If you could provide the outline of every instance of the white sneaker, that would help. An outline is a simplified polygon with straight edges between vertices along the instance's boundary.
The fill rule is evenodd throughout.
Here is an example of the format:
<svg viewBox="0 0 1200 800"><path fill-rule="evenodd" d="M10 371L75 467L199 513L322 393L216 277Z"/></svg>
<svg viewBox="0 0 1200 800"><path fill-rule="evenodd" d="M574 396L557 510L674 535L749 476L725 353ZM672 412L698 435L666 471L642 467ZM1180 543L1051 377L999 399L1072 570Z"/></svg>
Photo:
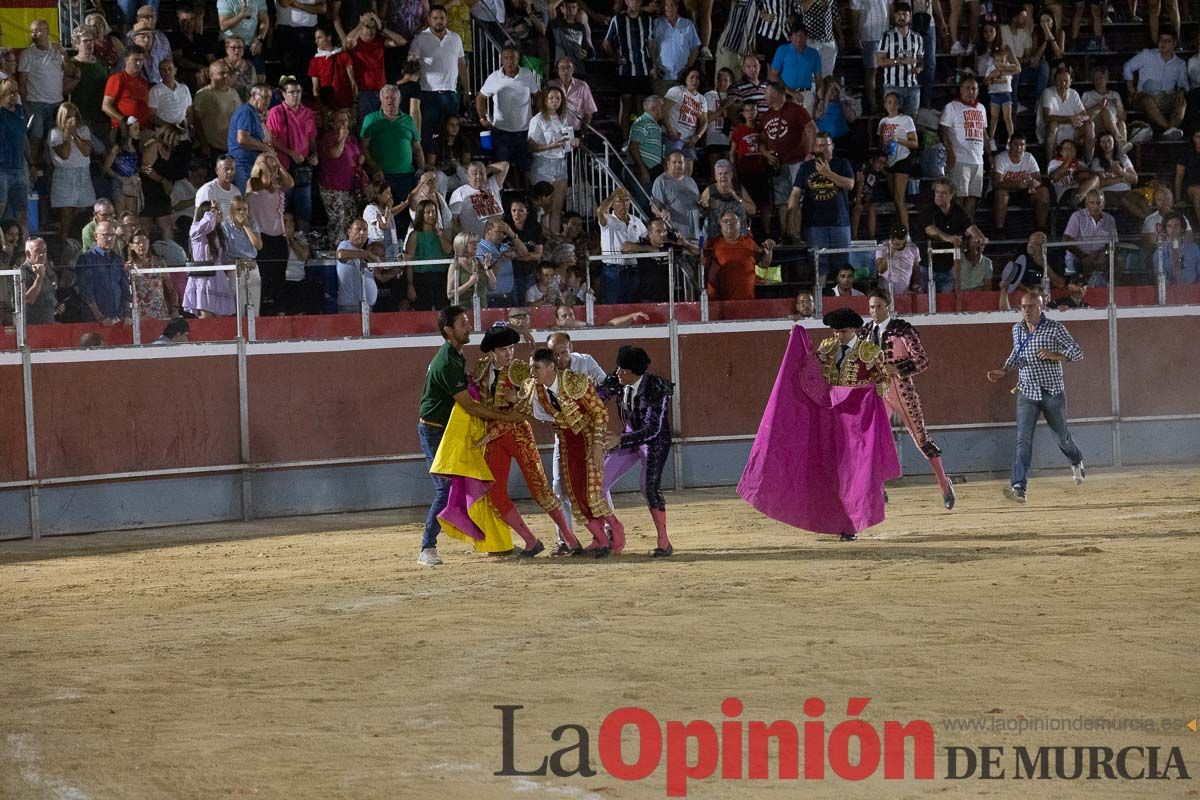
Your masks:
<svg viewBox="0 0 1200 800"><path fill-rule="evenodd" d="M950 55L964 55L970 52L969 46L960 40L956 40L953 44L950 50Z"/></svg>
<svg viewBox="0 0 1200 800"><path fill-rule="evenodd" d="M1152 138L1152 131L1149 126L1145 126L1137 129L1130 137L1130 142L1137 144L1149 142Z"/></svg>
<svg viewBox="0 0 1200 800"><path fill-rule="evenodd" d="M1017 105L1017 109L1016 113L1021 114L1026 113L1030 111L1029 107L1023 104L1018 102Z"/></svg>
<svg viewBox="0 0 1200 800"><path fill-rule="evenodd" d="M1131 141L1126 141L1121 147L1121 155L1128 155L1132 151L1134 147L1134 143Z"/></svg>
<svg viewBox="0 0 1200 800"><path fill-rule="evenodd" d="M996 141L994 137L989 139L989 144L990 152L994 153L998 152L1000 148L998 146Z"/></svg>
<svg viewBox="0 0 1200 800"><path fill-rule="evenodd" d="M1162 135L1162 139L1172 141L1181 140L1184 135L1182 130L1176 127L1172 127L1165 130Z"/></svg>
<svg viewBox="0 0 1200 800"><path fill-rule="evenodd" d="M1082 485L1086 476L1086 469L1083 463L1081 462L1078 464L1072 466L1073 481L1078 486Z"/></svg>
<svg viewBox="0 0 1200 800"><path fill-rule="evenodd" d="M438 555L436 547L421 550L418 560L418 564L429 566L437 566L443 564L443 562Z"/></svg>

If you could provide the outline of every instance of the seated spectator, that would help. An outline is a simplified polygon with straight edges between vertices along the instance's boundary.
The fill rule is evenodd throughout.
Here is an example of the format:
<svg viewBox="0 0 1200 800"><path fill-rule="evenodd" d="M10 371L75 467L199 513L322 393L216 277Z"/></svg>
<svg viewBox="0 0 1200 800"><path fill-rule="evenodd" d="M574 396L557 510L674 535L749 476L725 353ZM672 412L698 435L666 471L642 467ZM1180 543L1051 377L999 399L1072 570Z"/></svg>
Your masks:
<svg viewBox="0 0 1200 800"><path fill-rule="evenodd" d="M1094 188L1085 195L1085 207L1073 212L1063 233L1063 239L1076 243L1067 249L1066 259L1066 274L1081 273L1090 274L1097 271L1106 276L1108 269L1107 247L1118 238L1116 223L1112 216L1104 211L1104 195Z"/></svg>
<svg viewBox="0 0 1200 800"><path fill-rule="evenodd" d="M404 259L409 262L439 260L443 263L423 264L410 264L408 279L410 290L407 298L415 310L433 310L441 307L440 299L445 281L444 277L448 270L444 260L453 254L453 246L449 235L450 227L443 222L437 203L426 200L420 202L416 210L417 215L405 242Z"/></svg>
<svg viewBox="0 0 1200 800"><path fill-rule="evenodd" d="M1120 93L1109 86L1109 72L1107 67L1101 64L1093 68L1093 88L1083 94L1081 98L1087 112L1092 119L1097 136L1104 132L1110 132L1116 139L1119 152L1123 155L1127 154L1133 145L1128 140L1126 123L1127 116Z"/></svg>
<svg viewBox="0 0 1200 800"><path fill-rule="evenodd" d="M741 184L747 188L756 206L765 211L770 208L772 199L770 165L766 156L760 147L761 131L757 122L758 108L756 101L741 101L741 123L734 126L731 132L731 142L729 152L729 160L733 163L736 174Z"/></svg>
<svg viewBox="0 0 1200 800"><path fill-rule="evenodd" d="M1047 178L1054 189L1056 202L1059 206L1074 207L1081 205L1085 196L1099 185L1099 178L1093 175L1087 167L1087 163L1079 158L1077 145L1072 139L1059 143L1057 156L1047 165Z"/></svg>
<svg viewBox="0 0 1200 800"><path fill-rule="evenodd" d="M1175 196L1181 198L1187 197L1191 204L1197 220L1200 221L1200 130L1194 131L1191 138L1192 148L1176 165L1174 182Z"/></svg>
<svg viewBox="0 0 1200 800"><path fill-rule="evenodd" d="M24 286L25 321L27 325L51 324L55 322L58 283L54 268L49 264L46 243L43 239L35 237L27 240L25 244L25 260L21 267L23 272ZM3 283L11 285L6 277Z"/></svg>
<svg viewBox="0 0 1200 800"><path fill-rule="evenodd" d="M164 273L141 274L141 270L163 268L164 261L152 252L149 236L144 230L138 229L132 235L126 258L126 267L132 286L132 294L136 299L141 319L168 319L180 313L180 300L176 288L169 275Z"/></svg>
<svg viewBox="0 0 1200 800"><path fill-rule="evenodd" d="M1094 154L1095 128L1080 96L1071 86L1072 74L1071 68L1064 63L1057 67L1054 76L1054 85L1046 89L1040 99L1037 118L1039 134L1045 145L1047 161L1051 159L1058 144L1067 140L1079 141L1082 133L1084 162L1090 161Z"/></svg>
<svg viewBox="0 0 1200 800"><path fill-rule="evenodd" d="M1186 114L1188 81L1186 64L1176 54L1176 31L1170 28L1159 30L1156 49L1146 48L1125 63L1123 71L1130 107L1141 110L1161 133L1164 140L1177 140L1184 137L1180 127Z"/></svg>
<svg viewBox="0 0 1200 800"><path fill-rule="evenodd" d="M808 290L800 290L795 298L794 313L790 316L790 320L797 321L816 318L815 309L815 302L812 292Z"/></svg>
<svg viewBox="0 0 1200 800"><path fill-rule="evenodd" d="M447 275L446 297L449 302L470 307L473 303L472 297L477 298L481 308L488 308L488 295L496 285L496 277L491 265L484 265L474 256L479 243L479 237L465 232L459 232L453 240L454 256L452 266Z"/></svg>
<svg viewBox="0 0 1200 800"><path fill-rule="evenodd" d="M699 204L700 192L694 180L686 174L686 160L682 151L673 151L667 157L667 170L654 181L651 193L651 207L654 214L665 221L683 237L691 241L697 240L699 236L698 226L700 209Z"/></svg>
<svg viewBox="0 0 1200 800"><path fill-rule="evenodd" d="M993 198L993 221L998 234L1004 231L1010 199L1033 205L1035 216L1035 224L1041 229L1047 225L1050 206L1050 193L1048 188L1042 184L1042 177L1039 165L1033 155L1026 151L1024 135L1018 133L1009 137L1006 153L998 153L993 157L992 172Z"/></svg>
<svg viewBox="0 0 1200 800"><path fill-rule="evenodd" d="M712 239L721 235L720 220L726 211L732 211L739 219L741 233L748 233L750 229L750 218L757 214L757 206L746 189L734 181L732 164L728 160L722 159L714 164L714 183L708 186L699 196L699 208L704 217L705 238Z"/></svg>
<svg viewBox="0 0 1200 800"><path fill-rule="evenodd" d="M196 194L195 200L197 205L206 201L211 201L220 208L223 218L228 216L231 202L235 198L241 196L242 192L234 183L235 165L234 159L226 154L217 159L215 167L216 177L200 187Z"/></svg>
<svg viewBox="0 0 1200 800"><path fill-rule="evenodd" d="M558 305L555 311L555 329L573 329L587 327L587 323L576 318L574 308L569 305ZM638 322L643 322L649 320L649 315L641 311L615 317L609 320L607 326L622 327Z"/></svg>
<svg viewBox="0 0 1200 800"><path fill-rule="evenodd" d="M203 86L207 80L209 61L214 49L213 41L202 31L203 11L199 11L188 4L179 4L176 9L177 20L175 29L167 34L172 51L172 56L184 82L194 89ZM100 56L98 41L95 55Z"/></svg>
<svg viewBox="0 0 1200 800"><path fill-rule="evenodd" d="M885 169L887 156L881 150L870 150L866 161L862 163L856 172L855 185L855 200L851 214L851 239L858 238L862 217L865 213L867 223L867 236L872 239L876 239L876 205L889 201L888 187L890 178Z"/></svg>
<svg viewBox="0 0 1200 800"><path fill-rule="evenodd" d="M115 249L116 229L112 221L106 220L96 226L96 245L81 254L75 265L75 271L80 293L95 322L108 326L122 323L127 319L130 300L130 291L123 260Z"/></svg>
<svg viewBox="0 0 1200 800"><path fill-rule="evenodd" d="M556 232L561 229L561 215L564 207L567 188L567 154L580 143L567 121L565 98L562 90L554 86L549 86L542 95L542 109L532 118L528 132L528 148L533 155L530 179L535 182L547 182L554 186L546 225L550 230Z"/></svg>
<svg viewBox="0 0 1200 800"><path fill-rule="evenodd" d="M578 305L586 303L586 298L592 292L586 285L585 272L576 267L570 267L566 269L565 278L561 290L561 300L563 305Z"/></svg>
<svg viewBox="0 0 1200 800"><path fill-rule="evenodd" d="M412 298L415 294L412 290L411 278L409 274L411 266L393 262L386 266L381 264L373 268L373 278L377 291L376 300L372 307L375 312L391 312L411 310ZM377 257L381 261L393 261L387 258L384 243L380 241L368 241L366 250Z"/></svg>
<svg viewBox="0 0 1200 800"><path fill-rule="evenodd" d="M706 289L710 298L716 300L755 300L756 268L760 265L769 266L773 257L775 242L768 238L760 248L749 234L742 229L741 222L736 212L729 210L720 217L721 235L708 240L704 249Z"/></svg>
<svg viewBox="0 0 1200 800"><path fill-rule="evenodd" d="M885 117L881 118L877 128L880 139L880 145L887 158L887 184L894 203L899 223L907 227L909 223L906 195L909 178L914 175L919 176L921 172L916 153L919 147L915 123L910 115L900 113L901 98L898 92L887 92L884 101ZM872 220L868 226L873 239L874 224Z"/></svg>
<svg viewBox="0 0 1200 800"><path fill-rule="evenodd" d="M513 294L517 302L522 302L528 290L536 280L538 264L547 259L545 251L546 233L541 223L534 219L528 204L523 198L517 197L510 201L508 211L504 219L529 252L529 258L518 258L513 260L514 287Z"/></svg>
<svg viewBox="0 0 1200 800"><path fill-rule="evenodd" d="M187 319L181 316L175 316L169 320L164 328L163 332L152 344L157 345L187 343L190 339L190 325Z"/></svg>
<svg viewBox="0 0 1200 800"><path fill-rule="evenodd" d="M470 163L477 158L468 141L468 137L462 130L462 119L456 114L449 114L443 119L440 131L435 134L426 152L426 164L437 168L437 191L443 195L448 195L467 182L467 170Z"/></svg>
<svg viewBox="0 0 1200 800"><path fill-rule="evenodd" d="M269 30L270 20L266 0L218 0L217 11L221 35L227 39L238 39L248 46L250 56L261 60L263 45Z"/></svg>
<svg viewBox="0 0 1200 800"><path fill-rule="evenodd" d="M1105 194L1106 206L1113 208L1126 208L1136 217L1143 217L1148 211L1140 195L1131 193L1131 188L1138 183L1138 175L1130 159L1118 150L1115 135L1105 131L1098 139L1096 154L1090 165L1090 170L1097 180L1097 188Z"/></svg>
<svg viewBox="0 0 1200 800"><path fill-rule="evenodd" d="M539 76L529 69L520 66L520 52L515 46L507 45L500 51L501 67L487 76L476 97L476 108L482 128L491 129L495 159L514 165L522 182L531 165L528 144L533 97L541 89ZM493 102L489 113L489 101Z"/></svg>
<svg viewBox="0 0 1200 800"><path fill-rule="evenodd" d="M991 259L983 254L983 243L974 237L969 236L965 238L965 251L963 255L960 273L959 291L990 290L992 286L993 272L993 265Z"/></svg>
<svg viewBox="0 0 1200 800"><path fill-rule="evenodd" d="M671 88L663 98L663 113L664 145L668 151L680 152L685 159L685 174L690 177L694 163L698 157L698 144L707 126L706 100L700 90L702 73L698 66L690 66L683 70L681 83Z"/></svg>
<svg viewBox="0 0 1200 800"><path fill-rule="evenodd" d="M894 297L920 286L920 251L909 239L908 231L904 226L896 225L891 229L888 241L880 244L875 253L876 271L890 296Z"/></svg>
<svg viewBox="0 0 1200 800"><path fill-rule="evenodd" d="M325 109L334 110L351 108L358 92L353 63L349 53L336 46L326 27L318 26L314 30L316 52L309 62L307 72L311 80L313 95Z"/></svg>
<svg viewBox="0 0 1200 800"><path fill-rule="evenodd" d="M568 123L576 133L584 131L590 126L593 115L598 111L594 98L586 81L576 79L576 73L582 75L584 71L569 58L559 57L557 64L557 79L550 81L548 85L557 86L563 91L566 101L566 111Z"/></svg>
<svg viewBox="0 0 1200 800"><path fill-rule="evenodd" d="M491 268L496 277L496 283L488 298L490 306L512 306L514 302L513 256L526 261L530 258L529 252L523 243L508 224L501 219L489 219L485 225L484 233L476 248L475 257L485 268Z"/></svg>
<svg viewBox="0 0 1200 800"><path fill-rule="evenodd" d="M102 110L111 119L111 128L116 128L129 117L134 117L141 125L149 121L149 107L148 103L150 83L141 75L146 53L139 47L131 46L125 54L125 67L124 71L111 75L106 82Z"/></svg>
<svg viewBox="0 0 1200 800"><path fill-rule="evenodd" d="M1025 252L1006 264L1000 278L999 287L1000 292L999 309L1005 311L1011 310L1010 294L1018 289L1025 291L1043 291L1048 275L1051 283L1061 286L1063 281L1048 267L1046 260L1046 235L1041 232L1034 232L1029 238Z"/></svg>
<svg viewBox="0 0 1200 800"><path fill-rule="evenodd" d="M638 243L648 230L638 217L631 215L631 199L627 190L619 186L597 209L597 220L600 226L601 252L604 256L615 256L624 252L623 246L628 242ZM613 304L635 302L638 292L638 278L636 262L630 259L613 258L604 263L602 293L604 303Z"/></svg>
<svg viewBox="0 0 1200 800"><path fill-rule="evenodd" d="M245 52L245 44L239 37L229 37L224 40L224 57L219 59L219 63L223 63L227 70L230 88L236 92L242 103L246 102L249 98L250 91L254 85L260 82L260 77L253 62L244 58Z"/></svg>
<svg viewBox="0 0 1200 800"><path fill-rule="evenodd" d="M297 231L294 214L284 213L285 236L288 246L288 257L282 301L285 313L289 315L306 314L336 313L336 266L331 269L324 266L308 265L312 252L303 234ZM332 271L332 282L327 276Z"/></svg>
<svg viewBox="0 0 1200 800"><path fill-rule="evenodd" d="M140 215L144 205L144 197L141 178L142 156L142 129L136 118L131 117L117 128L114 144L106 153L103 162L103 171L113 180L113 202L118 215L128 210Z"/></svg>
<svg viewBox="0 0 1200 800"><path fill-rule="evenodd" d="M347 108L334 112L329 128L321 135L319 142L319 162L317 176L318 188L328 220L328 230L332 238L337 238L336 231L348 230L357 214L353 193L356 187L357 175L365 162L365 155L358 140L351 131L352 114Z"/></svg>
<svg viewBox="0 0 1200 800"><path fill-rule="evenodd" d="M1067 293L1056 300L1049 302L1048 307L1055 310L1064 310L1090 307L1085 299L1087 284L1087 277L1081 274L1070 275L1066 285Z"/></svg>
<svg viewBox="0 0 1200 800"><path fill-rule="evenodd" d="M1200 282L1200 247L1193 241L1185 237L1183 215L1172 211L1165 217L1163 225L1164 232L1162 241L1156 249L1154 255L1155 274L1162 277L1168 284L1195 284Z"/></svg>
<svg viewBox="0 0 1200 800"><path fill-rule="evenodd" d="M827 296L840 297L857 297L864 296L864 293L854 287L855 271L854 267L849 265L843 265L837 271L835 275L835 284L826 291Z"/></svg>
<svg viewBox="0 0 1200 800"><path fill-rule="evenodd" d="M662 219L654 219L649 222L645 236L639 241L627 241L622 244L622 253L675 253L674 266L678 275L692 275L691 260L700 255L699 248L682 237ZM652 303L666 302L670 296L670 276L672 260L670 255L657 255L650 257L637 259L637 289L635 297L637 302ZM676 284L678 288L681 278L677 278Z"/></svg>
<svg viewBox="0 0 1200 800"><path fill-rule="evenodd" d="M651 95L643 100L643 113L631 125L628 136L628 151L642 186L648 190L655 179L662 171L664 152L664 138L661 126L664 119L663 101L659 96Z"/></svg>
<svg viewBox="0 0 1200 800"><path fill-rule="evenodd" d="M366 221L357 218L351 223L345 239L338 244L336 253L338 284L338 297L337 301L338 313L359 313L364 302L369 307L374 306L378 296L378 288L373 276L373 268L368 265L380 262L381 257L367 250L368 238Z"/></svg>
<svg viewBox="0 0 1200 800"><path fill-rule="evenodd" d="M520 335L524 343L532 345L534 344L533 332L531 324L531 313L528 308L520 307L509 308L507 319L509 326Z"/></svg>
<svg viewBox="0 0 1200 800"><path fill-rule="evenodd" d="M459 230L482 237L487 220L503 215L501 189L508 175L509 164L503 161L493 162L486 166L480 161L473 161L467 169L468 182L454 191L449 200L449 206L455 221L455 227Z"/></svg>
<svg viewBox="0 0 1200 800"><path fill-rule="evenodd" d="M1174 196L1170 189L1159 183L1155 188L1153 194L1154 206L1152 212L1145 217L1141 228L1143 249L1148 253L1160 245L1164 241L1166 218L1174 211ZM1185 234L1192 239L1192 229L1189 221L1183 216L1183 226Z"/></svg>
<svg viewBox="0 0 1200 800"><path fill-rule="evenodd" d="M343 38L343 44L350 53L354 67L355 83L357 87L358 121L361 126L367 117L381 108L381 91L387 84L385 50L406 46L408 42L403 36L387 28L376 13L369 11L360 18L358 25ZM407 106L401 110L408 111Z"/></svg>
<svg viewBox="0 0 1200 800"><path fill-rule="evenodd" d="M74 234L77 216L95 203L96 199L90 172L92 149L91 132L82 119L78 107L70 102L64 102L59 107L54 128L49 132L48 143L54 168L51 180L51 207L58 210L60 236L64 239Z"/></svg>
<svg viewBox="0 0 1200 800"><path fill-rule="evenodd" d="M553 263L543 262L538 265L536 282L525 292L524 301L526 305L532 308L537 308L548 305L558 305L562 303L561 280Z"/></svg>
<svg viewBox="0 0 1200 800"><path fill-rule="evenodd" d="M542 15L546 7L539 3L537 8L531 0L507 0L503 27L507 38L517 46L521 54L521 63L539 76L545 72L550 59L546 22Z"/></svg>
<svg viewBox="0 0 1200 800"><path fill-rule="evenodd" d="M212 155L225 153L228 145L228 137L231 118L242 104L241 99L236 91L230 87L228 68L224 61L216 61L209 66L209 83L196 93L193 103L194 111L199 124L198 144L202 154Z"/></svg>

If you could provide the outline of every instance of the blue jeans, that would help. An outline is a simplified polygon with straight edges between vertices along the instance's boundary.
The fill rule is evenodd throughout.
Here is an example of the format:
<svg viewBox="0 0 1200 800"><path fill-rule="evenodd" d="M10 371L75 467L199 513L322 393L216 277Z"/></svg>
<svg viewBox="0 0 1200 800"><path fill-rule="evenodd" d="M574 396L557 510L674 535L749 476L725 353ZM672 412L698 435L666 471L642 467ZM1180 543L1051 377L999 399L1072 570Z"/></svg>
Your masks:
<svg viewBox="0 0 1200 800"><path fill-rule="evenodd" d="M323 293L322 314L334 314L338 313L337 305L338 283L336 264L326 264L324 265L306 265L305 270L306 279L318 282L322 287Z"/></svg>
<svg viewBox="0 0 1200 800"><path fill-rule="evenodd" d="M956 287L954 278L954 274L952 270L946 271L933 271L933 279L938 293L955 291Z"/></svg>
<svg viewBox="0 0 1200 800"><path fill-rule="evenodd" d="M919 111L922 88L918 87L901 87L885 86L883 92L884 98L889 93L894 92L900 96L900 106L903 113L915 117Z"/></svg>
<svg viewBox="0 0 1200 800"><path fill-rule="evenodd" d="M235 173L233 183L244 195L246 192L247 184L251 173L253 164L245 165L239 161L235 161Z"/></svg>
<svg viewBox="0 0 1200 800"><path fill-rule="evenodd" d="M27 169L23 166L16 169L0 169L0 215L24 221L27 217L28 209L27 200L30 193Z"/></svg>
<svg viewBox="0 0 1200 800"><path fill-rule="evenodd" d="M422 550L436 547L440 524L438 514L446 508L451 484L450 479L431 474L430 476L434 486L434 497L427 515L421 546ZM427 468L431 467L444 433L444 429L418 422L418 433Z"/></svg>
<svg viewBox="0 0 1200 800"><path fill-rule="evenodd" d="M803 237L811 249L832 248L849 248L851 243L850 227L846 226L812 226L805 229ZM820 259L818 281L823 285L825 276L831 272L835 272L843 265L848 263L849 253L840 253L824 256Z"/></svg>
<svg viewBox="0 0 1200 800"><path fill-rule="evenodd" d="M442 123L446 117L457 113L459 108L459 100L458 93L454 91L422 91L420 95L422 122L421 138L423 142L427 147L435 135L441 132Z"/></svg>
<svg viewBox="0 0 1200 800"><path fill-rule="evenodd" d="M1044 416L1047 423L1058 440L1059 448L1073 466L1082 463L1082 455L1067 429L1065 393L1051 394L1043 391L1042 401L1033 401L1018 393L1016 414L1017 432L1017 447L1011 474L1011 485L1026 489L1027 477L1032 458L1032 442L1039 414Z"/></svg>
<svg viewBox="0 0 1200 800"><path fill-rule="evenodd" d="M606 263L603 268L603 284L602 291L603 303L610 304L632 303L636 302L639 285L639 273L635 262L625 262L612 264Z"/></svg>
<svg viewBox="0 0 1200 800"><path fill-rule="evenodd" d="M1032 82L1035 86L1033 101L1035 106L1040 103L1043 92L1047 88L1050 76L1049 64L1044 60L1040 65L1022 68L1017 78L1016 84L1018 88Z"/></svg>

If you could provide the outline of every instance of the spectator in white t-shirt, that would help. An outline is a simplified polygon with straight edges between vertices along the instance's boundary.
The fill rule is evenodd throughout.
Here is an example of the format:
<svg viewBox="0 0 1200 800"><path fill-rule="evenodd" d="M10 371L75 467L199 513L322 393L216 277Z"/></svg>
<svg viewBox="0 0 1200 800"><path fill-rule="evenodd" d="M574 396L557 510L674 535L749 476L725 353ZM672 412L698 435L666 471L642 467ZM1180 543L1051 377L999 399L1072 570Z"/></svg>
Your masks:
<svg viewBox="0 0 1200 800"><path fill-rule="evenodd" d="M216 160L216 178L201 186L197 192L195 201L197 206L206 201L211 201L219 206L223 216L228 216L230 204L233 198L241 196L242 192L233 182L236 168L233 156L223 155Z"/></svg>
<svg viewBox="0 0 1200 800"><path fill-rule="evenodd" d="M1062 141L1071 139L1079 143L1082 135L1083 159L1089 163L1094 154L1095 132L1094 124L1078 92L1071 87L1072 70L1065 64L1060 64L1054 72L1054 85L1045 90L1039 102L1038 115L1039 130L1045 145L1047 159L1051 158L1057 145Z"/></svg>
<svg viewBox="0 0 1200 800"><path fill-rule="evenodd" d="M540 89L540 80L535 73L519 64L520 52L515 46L510 44L501 49L500 68L490 74L482 85L476 98L476 108L482 128L491 130L495 159L514 165L522 182L531 165L528 144L529 126L533 111L532 98ZM492 107L489 114L489 100Z"/></svg>
<svg viewBox="0 0 1200 800"><path fill-rule="evenodd" d="M50 41L48 22L36 18L30 25L31 45L21 52L17 70L17 78L21 100L28 118L28 129L30 162L36 169L41 163L43 140L54 126L58 107L63 100L63 78L65 55L61 45Z"/></svg>
<svg viewBox="0 0 1200 800"><path fill-rule="evenodd" d="M1040 168L1034 156L1026 151L1025 137L1018 133L1010 136L1006 153L997 153L993 160L992 176L994 225L998 233L1004 230L1009 200L1014 193L1033 204L1036 224L1039 229L1044 229L1047 223L1050 204L1050 192L1042 183Z"/></svg>
<svg viewBox="0 0 1200 800"><path fill-rule="evenodd" d="M681 151L685 160L685 174L690 176L694 162L698 156L697 145L707 126L707 102L700 92L701 70L696 66L688 66L683 73L681 83L668 91L663 101L664 121L664 147L667 152Z"/></svg>
<svg viewBox="0 0 1200 800"><path fill-rule="evenodd" d="M57 113L56 126L50 131L48 141L52 161L54 168L51 184L51 207L57 209L60 217L60 235L64 239L75 234L75 218L96 202L90 171L92 148L91 135L77 106L70 102L63 102Z"/></svg>
<svg viewBox="0 0 1200 800"><path fill-rule="evenodd" d="M531 121L528 134L529 148L533 155L533 168L529 179L534 183L545 181L553 186L546 226L555 235L561 231L561 215L564 207L567 184L567 154L580 143L568 121L566 101L562 88L551 86L546 89L542 99L542 109Z"/></svg>
<svg viewBox="0 0 1200 800"><path fill-rule="evenodd" d="M1132 187L1138 183L1138 175L1129 158L1118 150L1114 135L1108 131L1099 135L1096 153L1090 164L1090 169L1099 181L1098 187L1105 195L1106 208L1125 208L1137 216L1143 217L1150 211L1140 195L1131 192Z"/></svg>
<svg viewBox="0 0 1200 800"><path fill-rule="evenodd" d="M984 167L983 158L987 127L987 114L982 104L978 102L978 81L974 76L967 76L961 83L959 89L959 99L952 101L945 106L940 120L939 131L946 153L947 174L968 216L973 218L978 199L982 196Z"/></svg>
<svg viewBox="0 0 1200 800"><path fill-rule="evenodd" d="M628 190L620 186L597 208L597 220L600 226L602 254L613 259L604 264L602 294L603 302L608 304L636 302L639 285L639 277L637 261L633 259L618 259L626 242L639 242L647 233L646 227L640 219L631 213L632 202Z"/></svg>
<svg viewBox="0 0 1200 800"><path fill-rule="evenodd" d="M466 63L463 42L458 34L448 29L448 12L444 5L436 3L429 6L428 15L429 27L415 35L407 57L421 63L421 78L422 140L427 143L432 141L433 135L440 131L445 118L458 112L458 99L457 88L461 80L464 94L470 94L470 74Z"/></svg>
<svg viewBox="0 0 1200 800"><path fill-rule="evenodd" d="M151 88L148 99L152 123L173 125L178 128L181 142L188 140L190 127L194 124L191 92L187 85L176 80L177 70L172 57L169 56L159 63L159 70L162 81ZM190 144L186 152L191 153Z"/></svg>
<svg viewBox="0 0 1200 800"><path fill-rule="evenodd" d="M1086 163L1079 158L1077 145L1072 139L1059 143L1057 156L1048 163L1047 170L1047 177L1054 189L1056 200L1062 203L1069 192L1075 192L1075 198L1067 197L1066 204L1072 206L1082 205L1084 196L1098 185L1098 178L1092 175Z"/></svg>
<svg viewBox="0 0 1200 800"><path fill-rule="evenodd" d="M502 216L501 189L509 171L509 164L502 161L485 166L481 161L472 161L467 170L468 182L454 191L450 198L449 205L455 221L455 230L482 237L488 219Z"/></svg>
<svg viewBox="0 0 1200 800"><path fill-rule="evenodd" d="M1127 115L1120 94L1109 86L1109 72L1107 67L1101 64L1093 68L1093 88L1082 95L1082 101L1094 124L1097 138L1101 132L1108 131L1114 134L1121 154L1127 154L1132 148L1132 143L1128 142L1126 125Z"/></svg>
<svg viewBox="0 0 1200 800"><path fill-rule="evenodd" d="M910 175L920 175L920 167L913 154L919 146L915 123L909 115L900 113L901 98L899 92L891 91L884 98L885 116L881 118L877 127L881 150L887 155L887 168L891 191L899 223L906 227L910 224L905 196Z"/></svg>

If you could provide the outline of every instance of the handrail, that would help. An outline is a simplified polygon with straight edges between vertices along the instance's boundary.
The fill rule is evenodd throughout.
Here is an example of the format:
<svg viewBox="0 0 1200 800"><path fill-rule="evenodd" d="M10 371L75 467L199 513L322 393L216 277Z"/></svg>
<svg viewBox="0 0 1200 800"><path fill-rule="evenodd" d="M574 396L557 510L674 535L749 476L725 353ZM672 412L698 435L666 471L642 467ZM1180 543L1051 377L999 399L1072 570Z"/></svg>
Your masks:
<svg viewBox="0 0 1200 800"><path fill-rule="evenodd" d="M586 127L592 134L600 139L604 146L605 164L610 162L609 153L613 154L623 170L628 176L628 182L635 185L648 206L652 199L648 191L642 185L637 176L633 173L632 168L621 156L621 149L616 147L606 136L590 124Z"/></svg>

